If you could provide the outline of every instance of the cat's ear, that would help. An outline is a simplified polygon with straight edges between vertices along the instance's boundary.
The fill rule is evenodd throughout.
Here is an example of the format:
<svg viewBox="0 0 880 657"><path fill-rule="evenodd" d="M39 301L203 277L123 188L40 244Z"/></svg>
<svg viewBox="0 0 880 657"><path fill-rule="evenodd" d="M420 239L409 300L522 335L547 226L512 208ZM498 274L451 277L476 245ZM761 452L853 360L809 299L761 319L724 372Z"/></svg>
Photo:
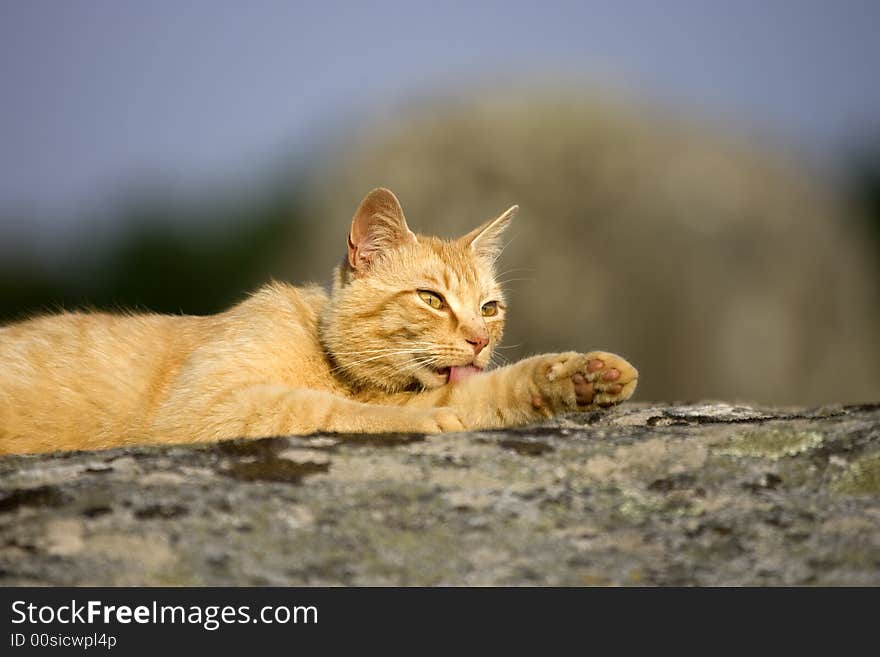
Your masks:
<svg viewBox="0 0 880 657"><path fill-rule="evenodd" d="M389 189L378 188L371 191L362 201L354 214L348 240L348 263L356 273L365 272L376 255L382 251L409 242L416 242L416 237L408 227L399 201Z"/></svg>
<svg viewBox="0 0 880 657"><path fill-rule="evenodd" d="M502 234L518 211L518 206L514 205L498 217L485 223L461 238L462 242L469 245L477 256L494 261L503 249L501 240Z"/></svg>

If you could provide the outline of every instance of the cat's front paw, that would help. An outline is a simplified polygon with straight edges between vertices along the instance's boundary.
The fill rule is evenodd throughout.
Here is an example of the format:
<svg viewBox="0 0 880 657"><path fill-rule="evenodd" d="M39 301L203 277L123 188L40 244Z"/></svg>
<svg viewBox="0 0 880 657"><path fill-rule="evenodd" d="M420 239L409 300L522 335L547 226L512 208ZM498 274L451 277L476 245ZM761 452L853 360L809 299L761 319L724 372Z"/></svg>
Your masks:
<svg viewBox="0 0 880 657"><path fill-rule="evenodd" d="M465 427L463 422L458 414L450 408L444 407L440 407L424 411L420 416L417 422L417 431L430 434L465 431Z"/></svg>
<svg viewBox="0 0 880 657"><path fill-rule="evenodd" d="M638 381L638 371L622 357L606 352L595 351L584 354L570 352L548 356L540 361L533 377L537 391L533 394L532 405L537 410L552 414L595 407L607 407L629 399L634 392Z"/></svg>

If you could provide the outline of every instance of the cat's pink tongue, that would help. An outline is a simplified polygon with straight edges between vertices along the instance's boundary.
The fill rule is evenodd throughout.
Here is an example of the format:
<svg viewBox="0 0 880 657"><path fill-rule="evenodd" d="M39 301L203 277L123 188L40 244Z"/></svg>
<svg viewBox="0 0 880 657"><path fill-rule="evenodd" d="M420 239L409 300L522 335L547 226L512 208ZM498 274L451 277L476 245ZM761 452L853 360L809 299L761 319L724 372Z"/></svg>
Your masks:
<svg viewBox="0 0 880 657"><path fill-rule="evenodd" d="M451 383L462 381L482 372L481 368L471 365L466 366L456 366L450 367L449 377L448 382Z"/></svg>

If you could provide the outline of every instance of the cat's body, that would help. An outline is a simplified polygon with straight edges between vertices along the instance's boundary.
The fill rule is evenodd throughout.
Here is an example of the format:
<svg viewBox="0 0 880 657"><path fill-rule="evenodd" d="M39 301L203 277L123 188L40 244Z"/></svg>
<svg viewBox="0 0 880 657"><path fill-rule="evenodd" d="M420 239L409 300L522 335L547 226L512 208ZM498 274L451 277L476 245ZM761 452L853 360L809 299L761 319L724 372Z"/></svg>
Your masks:
<svg viewBox="0 0 880 657"><path fill-rule="evenodd" d="M0 328L0 454L107 448L126 444L194 442L328 431L353 432L411 431L434 432L519 425L567 411L611 405L632 396L638 373L621 358L605 352L549 354L483 373L502 334L505 305L493 272L499 236L513 214L512 210L454 242L411 234L394 194L379 188L366 197L355 215L349 238L348 257L337 270L332 291L273 283L224 313L207 317L74 313L39 318Z"/></svg>

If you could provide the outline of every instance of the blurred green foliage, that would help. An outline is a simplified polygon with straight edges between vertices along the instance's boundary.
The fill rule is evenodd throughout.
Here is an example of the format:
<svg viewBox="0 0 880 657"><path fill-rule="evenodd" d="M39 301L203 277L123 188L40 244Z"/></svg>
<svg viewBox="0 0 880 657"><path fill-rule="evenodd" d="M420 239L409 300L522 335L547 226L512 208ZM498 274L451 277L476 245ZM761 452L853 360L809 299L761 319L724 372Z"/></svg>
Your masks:
<svg viewBox="0 0 880 657"><path fill-rule="evenodd" d="M869 223L874 235L877 248L880 249L880 140L871 147L865 148L854 159L848 181L852 196L858 205L863 215Z"/></svg>
<svg viewBox="0 0 880 657"><path fill-rule="evenodd" d="M241 201L220 206L215 203L183 207L160 199L131 204L114 218L114 223L128 228L117 240L97 240L73 260L68 271L21 262L0 262L0 323L64 309L136 310L166 313L210 314L229 306L266 281L291 243L298 243L297 235L301 227L301 212L290 194L269 192L256 201Z"/></svg>

